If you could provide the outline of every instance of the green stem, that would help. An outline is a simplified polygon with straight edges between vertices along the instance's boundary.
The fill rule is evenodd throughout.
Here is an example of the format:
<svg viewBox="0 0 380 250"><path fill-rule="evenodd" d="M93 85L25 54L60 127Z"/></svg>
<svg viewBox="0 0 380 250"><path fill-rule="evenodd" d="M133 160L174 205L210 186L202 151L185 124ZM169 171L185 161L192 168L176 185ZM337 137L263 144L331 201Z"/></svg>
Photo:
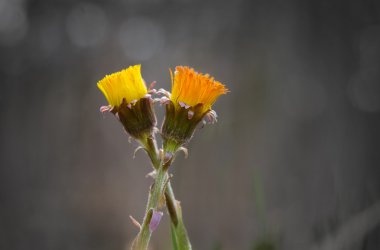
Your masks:
<svg viewBox="0 0 380 250"><path fill-rule="evenodd" d="M149 196L145 214L144 219L139 232L132 245L132 250L147 250L148 246L152 232L149 227L154 211L157 211L159 207L160 201L163 197L168 179L167 170L170 165L171 161L163 164L157 171L154 184L152 185Z"/></svg>
<svg viewBox="0 0 380 250"><path fill-rule="evenodd" d="M151 135L144 140L142 141L141 142L145 148L151 160L153 166L156 170L160 167L161 163L161 160L159 156L159 149L158 151L156 140Z"/></svg>
<svg viewBox="0 0 380 250"><path fill-rule="evenodd" d="M181 207L177 201L175 200L174 193L170 184L169 182L168 184L165 193L166 203L169 214L171 218L172 225L174 229L174 233L176 234L175 240L176 238L177 242L176 248L179 250L190 250L192 249L190 241L188 236L187 231L183 222L182 216L182 212Z"/></svg>
<svg viewBox="0 0 380 250"><path fill-rule="evenodd" d="M172 227L174 229L174 233L176 233L177 247L178 250L192 250L190 241L188 237L187 231L183 222L181 208L175 197L171 184L169 179L166 187L165 194L165 199L167 208L171 219ZM156 170L160 167L160 159L156 141L153 137L147 137L146 141L142 142L152 162L153 166Z"/></svg>

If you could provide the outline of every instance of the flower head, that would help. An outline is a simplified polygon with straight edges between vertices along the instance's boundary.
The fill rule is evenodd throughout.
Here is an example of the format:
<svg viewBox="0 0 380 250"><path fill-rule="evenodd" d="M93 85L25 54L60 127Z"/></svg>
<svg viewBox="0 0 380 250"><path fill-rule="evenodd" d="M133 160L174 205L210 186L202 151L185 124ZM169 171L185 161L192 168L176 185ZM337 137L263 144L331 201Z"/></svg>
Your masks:
<svg viewBox="0 0 380 250"><path fill-rule="evenodd" d="M152 101L140 72L141 65L135 65L121 71L106 76L98 82L98 87L104 94L109 104L109 107L101 107L101 111L109 111L116 115L121 123L122 123L126 131L133 137L140 140L144 140L151 135L156 124L156 119L152 105Z"/></svg>
<svg viewBox="0 0 380 250"><path fill-rule="evenodd" d="M201 112L204 112L210 109L212 105L220 95L227 93L227 88L221 83L215 80L207 74L205 75L195 72L192 68L180 66L177 66L174 75L174 79L172 79L172 87L171 100L176 107L179 108L179 106L184 107L193 107L199 104L202 104Z"/></svg>
<svg viewBox="0 0 380 250"><path fill-rule="evenodd" d="M108 101L110 106L115 107L120 106L124 100L128 104L135 102L144 97L148 92L144 81L141 75L140 68L141 70L141 65L136 65L128 67L128 68L112 74L110 75L106 75L103 79L98 82L98 87L103 93Z"/></svg>
<svg viewBox="0 0 380 250"><path fill-rule="evenodd" d="M196 72L192 68L180 66L177 66L173 77L172 75L172 93L167 96L171 99L164 98L166 105L166 114L162 129L162 134L164 141L164 148L166 152L175 153L179 148L190 140L198 123L207 115L216 120L216 113L210 108L219 96L228 92L227 88L225 86L208 75L204 75Z"/></svg>

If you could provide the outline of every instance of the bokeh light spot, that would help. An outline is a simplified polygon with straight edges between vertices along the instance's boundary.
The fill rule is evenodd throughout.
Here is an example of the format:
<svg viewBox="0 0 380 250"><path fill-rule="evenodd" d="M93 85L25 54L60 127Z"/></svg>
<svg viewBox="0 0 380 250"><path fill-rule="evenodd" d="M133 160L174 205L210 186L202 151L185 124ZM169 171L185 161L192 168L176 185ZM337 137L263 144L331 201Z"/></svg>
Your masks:
<svg viewBox="0 0 380 250"><path fill-rule="evenodd" d="M135 17L130 19L123 23L120 29L119 37L119 41L125 55L130 58L135 60L142 61L148 60L154 56L158 52L162 51L165 41L164 33L161 27L156 23L146 18L140 17Z"/></svg>
<svg viewBox="0 0 380 250"><path fill-rule="evenodd" d="M28 24L27 17L22 1L0 0L0 43L4 45L13 45L23 39L27 33L28 28Z"/></svg>
<svg viewBox="0 0 380 250"><path fill-rule="evenodd" d="M103 10L98 6L94 4L86 3L79 3L71 10L67 17L66 24L67 31L70 39L76 46L81 47L93 47L100 44L104 40L107 28L107 19L105 14Z"/></svg>

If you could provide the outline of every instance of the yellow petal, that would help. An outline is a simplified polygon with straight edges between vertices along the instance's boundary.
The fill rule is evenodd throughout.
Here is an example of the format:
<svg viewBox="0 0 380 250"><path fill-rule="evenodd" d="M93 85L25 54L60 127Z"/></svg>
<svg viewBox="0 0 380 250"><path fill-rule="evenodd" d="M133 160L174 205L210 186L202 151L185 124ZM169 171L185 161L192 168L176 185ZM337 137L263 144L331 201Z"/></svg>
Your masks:
<svg viewBox="0 0 380 250"><path fill-rule="evenodd" d="M141 65L136 65L128 67L128 68L112 74L110 75L106 75L103 79L98 82L98 87L103 93L111 106L120 106L124 98L128 104L132 102L132 101L139 100L147 94L147 89L144 81L141 75Z"/></svg>

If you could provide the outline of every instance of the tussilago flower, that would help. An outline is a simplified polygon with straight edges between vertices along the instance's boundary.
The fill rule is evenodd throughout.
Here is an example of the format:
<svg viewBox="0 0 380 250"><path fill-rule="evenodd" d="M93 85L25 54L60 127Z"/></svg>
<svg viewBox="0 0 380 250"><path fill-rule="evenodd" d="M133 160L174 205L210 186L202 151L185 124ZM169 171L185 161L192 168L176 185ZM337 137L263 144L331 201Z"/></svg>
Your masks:
<svg viewBox="0 0 380 250"><path fill-rule="evenodd" d="M227 88L221 83L215 80L207 74L205 75L195 72L194 69L187 67L177 66L173 76L172 77L172 93L166 93L166 97L163 97L163 102L166 103L166 113L165 120L162 127L162 134L164 141L164 147L166 152L173 153L180 147L190 140L198 123L206 116L208 117L211 122L216 121L216 113L210 108L219 96L228 92Z"/></svg>
<svg viewBox="0 0 380 250"><path fill-rule="evenodd" d="M196 72L192 68L180 66L177 65L172 84L171 102L179 108L178 105L182 107L193 107L199 104L202 104L202 109L199 111L205 112L210 110L212 105L220 95L224 94L228 91L225 86L219 82L214 80L214 78L209 76L208 74L204 75Z"/></svg>
<svg viewBox="0 0 380 250"><path fill-rule="evenodd" d="M135 65L130 67L119 72L114 73L106 76L98 82L98 86L105 96L110 105L114 107L122 105L123 99L128 104L135 102L144 97L148 92L143 79L140 72L141 68L141 65Z"/></svg>
<svg viewBox="0 0 380 250"><path fill-rule="evenodd" d="M152 100L140 72L141 65L135 65L121 71L106 76L98 82L98 88L102 91L110 106L105 106L101 107L101 112L109 111L116 115L128 133L133 137L137 139L142 139L152 134L153 129L156 124L156 120L152 105Z"/></svg>

